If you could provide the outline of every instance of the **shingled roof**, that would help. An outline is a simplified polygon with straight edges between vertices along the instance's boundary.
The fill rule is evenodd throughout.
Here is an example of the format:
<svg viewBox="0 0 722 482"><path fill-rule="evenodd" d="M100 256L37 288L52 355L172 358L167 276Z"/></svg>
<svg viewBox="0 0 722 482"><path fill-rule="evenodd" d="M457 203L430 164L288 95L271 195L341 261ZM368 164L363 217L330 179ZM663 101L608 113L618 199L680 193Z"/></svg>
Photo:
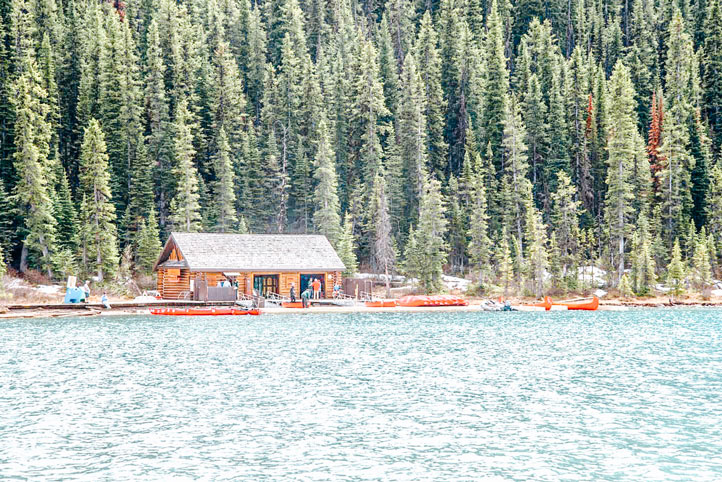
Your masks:
<svg viewBox="0 0 722 482"><path fill-rule="evenodd" d="M345 271L345 266L325 236L321 235L289 235L192 233L172 232L154 268L163 267L168 263L172 263L176 267L188 268L192 271L228 272L232 271L247 272L272 271L284 272L295 271ZM183 257L181 262L168 260L174 245Z"/></svg>

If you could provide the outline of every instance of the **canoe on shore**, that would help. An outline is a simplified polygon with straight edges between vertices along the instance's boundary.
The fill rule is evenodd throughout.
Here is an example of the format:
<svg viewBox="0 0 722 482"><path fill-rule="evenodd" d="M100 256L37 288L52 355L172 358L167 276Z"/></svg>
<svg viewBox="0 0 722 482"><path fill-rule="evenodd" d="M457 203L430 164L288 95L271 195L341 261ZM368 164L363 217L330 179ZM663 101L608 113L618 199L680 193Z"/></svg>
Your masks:
<svg viewBox="0 0 722 482"><path fill-rule="evenodd" d="M599 301L598 297L594 296L591 300L585 300L570 302L563 302L553 303L553 305L558 306L566 306L568 310L575 310L596 311L599 306Z"/></svg>
<svg viewBox="0 0 722 482"><path fill-rule="evenodd" d="M398 300L397 305L404 307L424 307L447 306L468 306L469 303L463 298L457 296L449 295L421 296L414 296L410 295L402 297Z"/></svg>
<svg viewBox="0 0 722 482"><path fill-rule="evenodd" d="M365 304L366 307L385 308L390 307L394 307L398 306L396 300L376 300L372 301L366 301Z"/></svg>
<svg viewBox="0 0 722 482"><path fill-rule="evenodd" d="M232 308L153 308L149 310L152 315L173 316L227 316L250 315L260 315L260 311L257 309L248 310Z"/></svg>

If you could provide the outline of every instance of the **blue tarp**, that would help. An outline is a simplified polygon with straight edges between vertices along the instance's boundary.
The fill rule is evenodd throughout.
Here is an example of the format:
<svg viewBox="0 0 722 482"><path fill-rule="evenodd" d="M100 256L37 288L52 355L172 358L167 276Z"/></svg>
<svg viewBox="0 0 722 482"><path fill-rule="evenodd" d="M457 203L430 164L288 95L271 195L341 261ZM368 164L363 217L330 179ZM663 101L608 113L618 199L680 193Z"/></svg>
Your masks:
<svg viewBox="0 0 722 482"><path fill-rule="evenodd" d="M85 293L83 289L79 288L67 288L64 300L64 303L77 303L85 301Z"/></svg>

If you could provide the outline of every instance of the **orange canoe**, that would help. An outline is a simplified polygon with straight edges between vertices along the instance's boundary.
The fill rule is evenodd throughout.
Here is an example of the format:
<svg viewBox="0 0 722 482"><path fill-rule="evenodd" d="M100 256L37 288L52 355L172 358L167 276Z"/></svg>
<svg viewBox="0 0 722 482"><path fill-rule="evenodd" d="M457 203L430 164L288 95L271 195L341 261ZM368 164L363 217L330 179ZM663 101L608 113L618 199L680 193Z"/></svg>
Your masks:
<svg viewBox="0 0 722 482"><path fill-rule="evenodd" d="M566 306L568 310L579 310L594 311L598 309L599 304L599 300L595 295L590 301L572 302L564 302L554 303L554 305L562 306Z"/></svg>
<svg viewBox="0 0 722 482"><path fill-rule="evenodd" d="M451 295L419 296L413 296L405 296L398 300L398 305L405 307L422 307L445 306L467 306L469 302L462 298Z"/></svg>
<svg viewBox="0 0 722 482"><path fill-rule="evenodd" d="M397 302L394 300L376 300L374 301L366 301L365 304L366 307L374 307L378 308L385 307L393 307L397 306Z"/></svg>
<svg viewBox="0 0 722 482"><path fill-rule="evenodd" d="M547 311L551 310L551 306L553 305L551 298L547 296L548 297L545 297L543 302L542 302L526 305L524 306L538 307L543 308Z"/></svg>
<svg viewBox="0 0 722 482"><path fill-rule="evenodd" d="M260 315L260 310L256 309L246 310L247 309L225 308L151 308L150 311L152 315L175 316L227 316L250 315Z"/></svg>
<svg viewBox="0 0 722 482"><path fill-rule="evenodd" d="M303 308L303 306L302 302L282 302L281 306L285 308Z"/></svg>

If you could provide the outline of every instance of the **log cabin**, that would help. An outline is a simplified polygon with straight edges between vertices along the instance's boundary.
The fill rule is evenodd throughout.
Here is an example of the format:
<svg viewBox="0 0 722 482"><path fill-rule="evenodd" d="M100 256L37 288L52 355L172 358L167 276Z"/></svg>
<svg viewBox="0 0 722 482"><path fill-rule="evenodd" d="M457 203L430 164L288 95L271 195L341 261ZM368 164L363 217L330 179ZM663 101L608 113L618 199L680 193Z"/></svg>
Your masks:
<svg viewBox="0 0 722 482"><path fill-rule="evenodd" d="M331 297L334 283L340 283L345 266L325 236L321 235L291 235L196 233L173 232L168 239L154 267L157 272L157 289L163 299L188 299L221 301L235 299L237 295L258 295L267 297L272 294L288 297L291 283L295 283L297 297L314 278L322 282L322 296ZM216 289L226 281L232 288Z"/></svg>

